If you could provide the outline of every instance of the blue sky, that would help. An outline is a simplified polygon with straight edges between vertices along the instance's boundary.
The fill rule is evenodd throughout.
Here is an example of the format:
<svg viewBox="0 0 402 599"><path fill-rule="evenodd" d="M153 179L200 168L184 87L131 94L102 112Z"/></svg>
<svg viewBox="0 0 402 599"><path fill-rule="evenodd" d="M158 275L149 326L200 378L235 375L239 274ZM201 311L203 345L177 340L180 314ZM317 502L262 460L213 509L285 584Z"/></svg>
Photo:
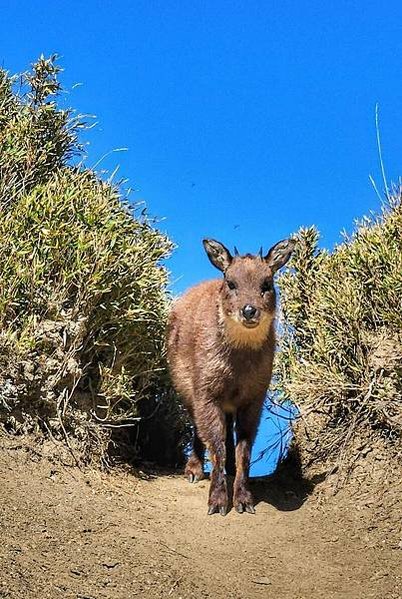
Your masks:
<svg viewBox="0 0 402 599"><path fill-rule="evenodd" d="M267 247L304 225L316 224L322 233L322 245L331 248L340 238L341 229L351 230L354 220L380 205L368 178L371 173L382 190L375 135L374 117L375 103L379 103L383 152L388 179L396 181L401 174L402 140L402 4L398 1L288 1L161 1L143 0L28 2L3 1L1 7L0 38L0 63L11 72L22 71L41 54L60 53L64 85L72 91L62 100L84 113L95 114L99 125L88 134L87 162L90 166L111 149L128 148L127 152L111 153L100 165L109 172L119 163L121 176L129 179L134 201L145 201L151 214L164 219L159 225L179 246L169 263L175 294L199 280L216 274L204 255L200 240L205 236L214 237L245 252Z"/></svg>

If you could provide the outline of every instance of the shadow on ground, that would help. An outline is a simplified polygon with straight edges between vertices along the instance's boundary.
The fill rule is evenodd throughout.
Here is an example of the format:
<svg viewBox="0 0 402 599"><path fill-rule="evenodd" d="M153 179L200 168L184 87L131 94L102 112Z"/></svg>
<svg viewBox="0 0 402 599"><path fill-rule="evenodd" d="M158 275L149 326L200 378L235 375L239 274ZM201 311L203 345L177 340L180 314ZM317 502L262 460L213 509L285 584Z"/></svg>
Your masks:
<svg viewBox="0 0 402 599"><path fill-rule="evenodd" d="M254 498L255 507L260 503L266 503L281 511L293 511L299 509L313 492L316 486L325 480L326 476L325 472L307 479L303 474L301 459L297 447L290 449L287 457L281 462L273 474L262 477L254 477L250 479L250 489ZM183 470L164 469L160 467L154 467L149 463L143 463L140 477L152 481L161 476L182 474ZM227 476L229 501L228 512L233 509L232 501L234 476ZM205 473L206 481L210 478L209 473ZM138 469L133 468L133 473L138 474Z"/></svg>
<svg viewBox="0 0 402 599"><path fill-rule="evenodd" d="M303 476L301 460L300 455L297 448L292 448L287 457L284 461L280 463L276 471L270 476L251 478L251 488L255 501L255 505L264 502L271 505L281 511L293 511L299 509L313 492L316 486L326 478L326 472L308 479Z"/></svg>

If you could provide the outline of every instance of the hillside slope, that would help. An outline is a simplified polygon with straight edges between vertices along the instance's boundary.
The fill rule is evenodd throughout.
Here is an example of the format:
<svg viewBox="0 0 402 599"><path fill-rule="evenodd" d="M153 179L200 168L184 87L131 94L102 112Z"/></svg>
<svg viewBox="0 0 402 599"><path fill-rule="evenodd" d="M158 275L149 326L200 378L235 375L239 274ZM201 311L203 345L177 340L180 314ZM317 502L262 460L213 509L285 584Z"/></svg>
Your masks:
<svg viewBox="0 0 402 599"><path fill-rule="evenodd" d="M256 515L238 515L232 510L226 518L206 515L207 480L191 487L180 475L143 476L139 478L124 472L107 475L66 466L45 446L2 436L0 440L0 474L2 499L0 505L0 566L1 572L0 597L18 599L71 597L85 599L125 599L133 597L230 598L247 599L276 597L298 599L310 598L397 599L402 596L401 563L402 557L401 528L397 515L401 508L401 488L382 482L382 487L363 486L352 495L351 488L323 502L319 484L308 496L305 487L285 479L253 483L258 503Z"/></svg>

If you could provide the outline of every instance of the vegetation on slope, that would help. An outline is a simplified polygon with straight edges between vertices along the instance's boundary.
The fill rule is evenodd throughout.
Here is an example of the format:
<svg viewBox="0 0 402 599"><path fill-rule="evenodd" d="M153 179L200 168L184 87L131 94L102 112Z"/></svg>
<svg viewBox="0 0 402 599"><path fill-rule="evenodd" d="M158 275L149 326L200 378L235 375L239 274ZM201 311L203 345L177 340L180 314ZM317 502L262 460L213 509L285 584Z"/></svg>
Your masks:
<svg viewBox="0 0 402 599"><path fill-rule="evenodd" d="M167 273L161 262L171 251L172 243L143 216L138 217L120 195L119 189L82 165L74 165L82 153L77 134L85 125L72 111L59 109L55 101L61 90L55 56L48 59L41 57L30 72L17 79L0 70L0 348L0 421L10 430L20 432L42 429L56 437L63 437L89 457L103 456L111 434L122 424L137 426L138 418L145 419L138 436L146 443L153 430L145 425L149 417L161 404L165 419L158 429L158 447L168 455L167 447L174 452L181 433L181 414L169 392L163 347L165 326Z"/></svg>
<svg viewBox="0 0 402 599"><path fill-rule="evenodd" d="M301 229L298 234L298 245L289 269L279 277L283 316L281 345L277 363L276 382L282 397L293 400L299 408L302 418L298 439L311 461L330 459L335 467L346 463L347 470L360 453L371 452L372 442L377 438L385 439L387 447L400 447L402 428L402 218L401 189L395 189L380 216L363 219L351 237L347 237L332 253L318 248L319 235L315 228Z"/></svg>

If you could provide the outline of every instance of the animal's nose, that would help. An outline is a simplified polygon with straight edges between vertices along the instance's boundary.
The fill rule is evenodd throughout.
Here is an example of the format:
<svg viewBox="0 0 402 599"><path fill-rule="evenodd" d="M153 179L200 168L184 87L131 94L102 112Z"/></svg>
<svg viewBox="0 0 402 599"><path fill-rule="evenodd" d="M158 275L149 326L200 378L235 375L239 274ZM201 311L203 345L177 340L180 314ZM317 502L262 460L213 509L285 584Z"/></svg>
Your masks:
<svg viewBox="0 0 402 599"><path fill-rule="evenodd" d="M251 305L249 304L248 304L243 307L242 312L243 315L246 320L250 320L254 318L255 317L257 313L257 309Z"/></svg>

